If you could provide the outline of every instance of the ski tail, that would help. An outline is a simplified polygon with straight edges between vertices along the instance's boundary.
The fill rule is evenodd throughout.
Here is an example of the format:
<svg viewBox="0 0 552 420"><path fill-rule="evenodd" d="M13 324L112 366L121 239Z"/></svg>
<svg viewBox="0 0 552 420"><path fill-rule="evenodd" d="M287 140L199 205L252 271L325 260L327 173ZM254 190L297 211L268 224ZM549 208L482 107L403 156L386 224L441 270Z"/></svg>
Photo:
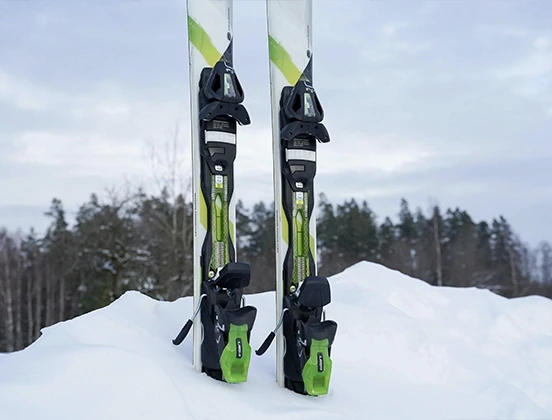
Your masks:
<svg viewBox="0 0 552 420"><path fill-rule="evenodd" d="M243 104L244 91L233 67L232 0L209 2L202 0L187 0L190 72L193 172L194 240L194 316L186 323L181 332L173 341L176 345L183 341L193 323L194 339L194 368L216 379L232 383L243 382L247 379L251 352L250 337L256 316L256 308L244 305L243 290L250 282L251 274L249 264L238 262L235 246L236 227L235 223L234 162L237 151L237 126L250 124L250 118Z"/></svg>
<svg viewBox="0 0 552 420"><path fill-rule="evenodd" d="M276 313L278 325L258 351L259 355L268 349L273 335L276 340L276 376L279 384L301 394L323 395L328 393L332 367L331 348L337 329L337 322L324 320L324 307L330 303L330 285L326 278L317 276L316 251L316 229L314 183L317 167L316 162L317 144L330 142L329 134L323 123L324 111L313 85L312 16L312 0L267 0L273 139L274 182L276 229Z"/></svg>

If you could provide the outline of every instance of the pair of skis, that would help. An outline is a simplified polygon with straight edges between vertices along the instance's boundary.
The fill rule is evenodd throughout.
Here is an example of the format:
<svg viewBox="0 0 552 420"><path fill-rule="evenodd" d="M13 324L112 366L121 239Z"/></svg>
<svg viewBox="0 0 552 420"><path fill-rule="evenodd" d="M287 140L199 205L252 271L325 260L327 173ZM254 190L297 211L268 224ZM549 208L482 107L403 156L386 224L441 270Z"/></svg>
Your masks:
<svg viewBox="0 0 552 420"><path fill-rule="evenodd" d="M243 105L244 92L233 67L232 0L187 0L189 47L193 167L194 247L194 314L173 341L176 346L182 342L192 327L194 332L193 359L195 369L217 379L232 383L244 382L247 378L251 355L250 337L257 311L255 307L245 305L243 289L250 283L250 265L237 261L234 184L234 164L237 148L237 126L250 124L249 116ZM300 394L323 395L328 393L332 364L330 354L338 323L324 320L324 307L331 302L328 279L316 275L316 222L314 214L314 186L317 142L327 143L330 136L322 123L323 111L312 84L313 57L312 50L312 0L267 0L272 115L276 238L276 313L277 325L257 351L261 356L276 338L276 378L278 383Z"/></svg>

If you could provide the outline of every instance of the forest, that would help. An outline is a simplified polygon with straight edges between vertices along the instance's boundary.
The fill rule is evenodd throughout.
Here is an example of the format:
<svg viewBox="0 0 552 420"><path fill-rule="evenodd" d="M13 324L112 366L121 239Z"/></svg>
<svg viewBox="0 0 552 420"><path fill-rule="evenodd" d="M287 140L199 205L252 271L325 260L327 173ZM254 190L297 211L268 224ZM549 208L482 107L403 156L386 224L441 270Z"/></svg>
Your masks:
<svg viewBox="0 0 552 420"><path fill-rule="evenodd" d="M10 233L6 228L0 229L0 352L11 352L24 348L38 338L42 328L110 304L128 290L137 290L156 299L169 301L192 294L192 205L182 194L173 195L165 187L159 194L149 195L140 190L123 194L112 192L103 196L92 194L87 202L81 205L71 226L62 202L54 198L45 214L49 219L49 228L40 236L35 231ZM466 210L456 208L442 209L436 206L427 211L410 208L406 200L400 199L398 213L379 221L367 202L350 199L338 204L330 202L324 194L320 194L317 207L317 237L319 274L330 276L362 260L379 263L437 286L486 288L507 298L537 294L552 298L552 247L546 241L532 249L522 241L504 217L498 216L490 221L474 221ZM251 263L252 281L245 293L274 290L275 276L274 247L274 211L272 203L259 202L248 208L237 202L237 249L239 260Z"/></svg>

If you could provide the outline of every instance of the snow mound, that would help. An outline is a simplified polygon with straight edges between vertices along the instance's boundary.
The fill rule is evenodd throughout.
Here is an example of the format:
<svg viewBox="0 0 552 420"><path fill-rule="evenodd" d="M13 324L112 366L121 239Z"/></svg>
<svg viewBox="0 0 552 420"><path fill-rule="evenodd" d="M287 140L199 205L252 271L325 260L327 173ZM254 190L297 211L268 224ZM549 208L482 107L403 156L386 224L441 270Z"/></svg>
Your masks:
<svg viewBox="0 0 552 420"><path fill-rule="evenodd" d="M333 301L327 309L327 316L340 324L333 350L333 374L329 395L321 397L300 396L277 386L274 374L274 346L262 357L253 356L247 383L234 385L215 381L192 370L191 334L179 348L171 342L193 310L191 297L172 302L159 302L136 292L129 292L107 307L45 329L41 338L26 350L0 357L0 419L82 420L159 419L227 419L231 417L246 419L460 419L552 419L552 301L536 296L509 300L480 289L437 288L379 265L362 262L331 278ZM274 292L247 296L247 302L260 309L252 337L252 347L257 348L274 325Z"/></svg>

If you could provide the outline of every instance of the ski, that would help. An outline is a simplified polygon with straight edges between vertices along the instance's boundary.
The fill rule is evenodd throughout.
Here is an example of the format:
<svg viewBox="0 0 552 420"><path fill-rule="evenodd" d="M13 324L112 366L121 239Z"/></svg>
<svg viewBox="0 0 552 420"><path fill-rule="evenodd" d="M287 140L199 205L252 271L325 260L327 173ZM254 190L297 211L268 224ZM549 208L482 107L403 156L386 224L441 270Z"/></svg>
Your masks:
<svg viewBox="0 0 552 420"><path fill-rule="evenodd" d="M323 395L328 393L332 367L331 348L337 329L336 321L325 320L324 307L332 301L328 279L317 275L316 254L316 229L314 185L317 143L326 143L330 141L328 132L322 123L324 112L313 85L312 16L312 0L267 0L268 42L269 46L272 124L273 130L274 194L276 226L276 313L277 325L256 353L261 356L276 337L276 377L278 384L300 394Z"/></svg>
<svg viewBox="0 0 552 420"><path fill-rule="evenodd" d="M245 306L243 290L250 282L250 265L237 261L235 245L236 228L234 186L234 162L237 150L237 126L250 124L249 114L243 105L244 92L233 67L232 0L187 0L190 93L193 184L194 255L193 260L195 313L172 342L176 345L180 344L193 326L193 363L196 371L203 372L215 379L231 383L247 381L251 352L250 337L257 311L254 306Z"/></svg>

